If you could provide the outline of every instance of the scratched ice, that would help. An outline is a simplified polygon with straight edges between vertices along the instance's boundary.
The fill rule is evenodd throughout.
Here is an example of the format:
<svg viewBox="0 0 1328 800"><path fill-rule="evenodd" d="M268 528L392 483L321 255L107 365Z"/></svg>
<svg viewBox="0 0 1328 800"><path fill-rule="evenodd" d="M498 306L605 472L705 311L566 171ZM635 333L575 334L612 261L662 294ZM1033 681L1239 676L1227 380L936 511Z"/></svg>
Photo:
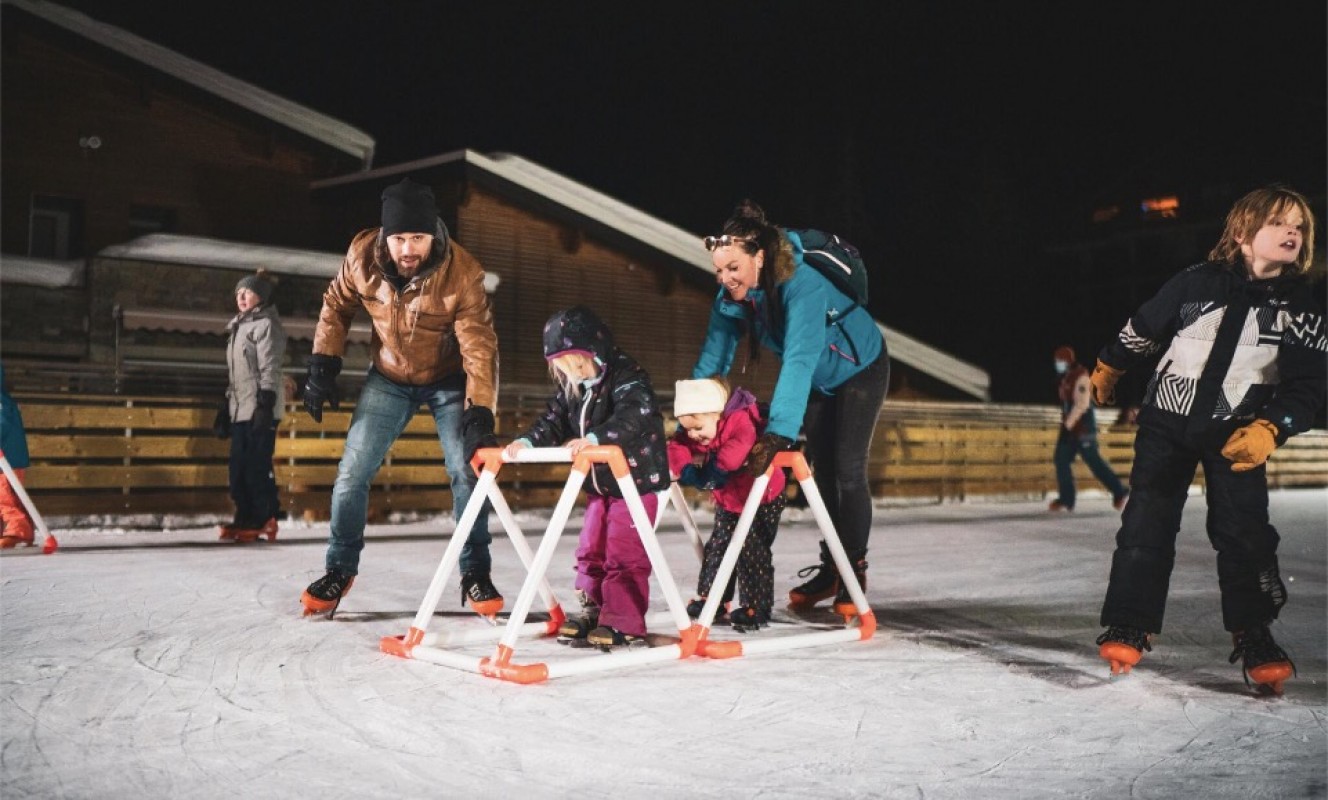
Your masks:
<svg viewBox="0 0 1328 800"><path fill-rule="evenodd" d="M876 511L867 594L881 625L874 639L721 661L695 658L521 685L379 652L379 638L406 632L453 529L447 518L371 526L359 579L334 621L299 616L299 591L321 571L327 525L286 524L277 543L225 544L200 519L149 532L112 519L97 529L56 525L59 552L13 551L0 559L0 795L11 798L337 798L412 797L623 798L1324 797L1328 792L1325 590L1328 489L1275 491L1271 503L1290 600L1274 630L1300 670L1280 698L1255 697L1227 658L1231 644L1221 625L1213 553L1203 532L1204 498L1189 499L1162 637L1132 675L1111 683L1093 645L1116 522L1106 498L1084 497L1074 515L1049 516L1040 501L883 505ZM815 527L810 515L790 510L776 545L777 591L794 586L797 569L815 560ZM697 560L675 515L662 523L660 542L685 598L692 595ZM512 547L495 522L495 581L512 602L525 575ZM485 624L459 607L454 575L429 630L462 630ZM615 657L522 639L514 661ZM569 604L575 516L549 570L554 589ZM829 619L796 620L782 612L772 629L748 636L783 636ZM517 517L534 547L548 515L528 511Z"/></svg>

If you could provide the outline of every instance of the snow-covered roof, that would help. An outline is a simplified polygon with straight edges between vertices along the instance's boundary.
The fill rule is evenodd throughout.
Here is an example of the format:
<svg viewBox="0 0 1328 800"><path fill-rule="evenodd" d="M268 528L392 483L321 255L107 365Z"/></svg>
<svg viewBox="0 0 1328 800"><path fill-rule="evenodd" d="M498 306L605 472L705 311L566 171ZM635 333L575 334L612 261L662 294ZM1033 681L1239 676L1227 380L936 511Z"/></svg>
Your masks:
<svg viewBox="0 0 1328 800"><path fill-rule="evenodd" d="M86 15L45 0L0 0L4 5L10 5L217 96L357 158L365 170L372 165L376 141L366 133L336 119L281 97L114 26L100 22Z"/></svg>
<svg viewBox="0 0 1328 800"><path fill-rule="evenodd" d="M98 257L106 258L200 265L249 271L262 267L278 275L331 278L337 274L345 254L287 248L193 236L157 233L145 235L125 243L107 247L98 253ZM487 271L483 282L487 293L493 294L500 282L500 275Z"/></svg>
<svg viewBox="0 0 1328 800"><path fill-rule="evenodd" d="M47 288L77 288L84 285L85 277L84 263L82 259L68 260L57 260L5 254L0 256L0 283L26 285Z"/></svg>
<svg viewBox="0 0 1328 800"><path fill-rule="evenodd" d="M452 163L464 163L487 172L621 233L711 276L714 268L700 243L702 237L684 230L533 162L512 154L498 153L486 155L467 149L454 151L414 161L314 182L311 187L318 189L379 179ZM890 357L980 400L990 400L990 377L986 371L879 322L877 323L886 336Z"/></svg>

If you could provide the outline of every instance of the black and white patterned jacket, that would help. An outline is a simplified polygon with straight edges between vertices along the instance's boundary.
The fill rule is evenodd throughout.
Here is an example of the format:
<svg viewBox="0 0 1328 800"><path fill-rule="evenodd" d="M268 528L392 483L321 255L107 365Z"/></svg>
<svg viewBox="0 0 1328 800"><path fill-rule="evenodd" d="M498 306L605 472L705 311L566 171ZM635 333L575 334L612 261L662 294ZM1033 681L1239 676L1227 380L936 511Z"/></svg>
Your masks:
<svg viewBox="0 0 1328 800"><path fill-rule="evenodd" d="M1108 365L1125 371L1167 347L1145 392L1144 407L1194 421L1267 419L1279 430L1278 444L1310 427L1328 392L1328 345L1323 316L1302 276L1286 274L1267 280L1250 280L1239 265L1207 262L1189 267L1169 280L1154 297L1144 303L1112 342L1098 356ZM1221 323L1229 312L1241 314L1242 326L1227 325L1219 338ZM1203 374L1210 360L1219 365L1229 359L1231 364L1219 375Z"/></svg>

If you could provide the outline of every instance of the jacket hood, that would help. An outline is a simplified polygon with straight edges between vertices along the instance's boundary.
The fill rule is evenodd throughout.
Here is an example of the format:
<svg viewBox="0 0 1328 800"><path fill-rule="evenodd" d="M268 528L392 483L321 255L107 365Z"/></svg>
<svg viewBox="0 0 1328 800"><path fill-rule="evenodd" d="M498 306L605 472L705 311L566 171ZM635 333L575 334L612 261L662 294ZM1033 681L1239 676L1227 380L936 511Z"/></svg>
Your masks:
<svg viewBox="0 0 1328 800"><path fill-rule="evenodd" d="M607 364L615 346L611 332L595 313L585 306L576 306L554 314L545 325L543 332L543 350L546 361L566 352L580 352L591 356L602 365Z"/></svg>

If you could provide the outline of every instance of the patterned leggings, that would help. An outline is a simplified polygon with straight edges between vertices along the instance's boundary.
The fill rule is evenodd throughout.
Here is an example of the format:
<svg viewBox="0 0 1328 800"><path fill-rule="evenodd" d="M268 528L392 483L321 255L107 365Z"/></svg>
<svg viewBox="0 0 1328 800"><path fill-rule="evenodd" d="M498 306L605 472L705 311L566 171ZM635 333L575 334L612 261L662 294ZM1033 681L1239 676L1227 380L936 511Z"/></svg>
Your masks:
<svg viewBox="0 0 1328 800"><path fill-rule="evenodd" d="M734 574L724 592L723 602L733 599L735 579L743 602L768 618L773 606L773 587L774 569L771 549L777 532L781 514L786 504L785 498L782 494L759 507L747 536L735 567ZM732 540L740 515L722 508L716 508L712 535L705 545L702 567L698 581L698 594L702 597L708 596L722 559Z"/></svg>

